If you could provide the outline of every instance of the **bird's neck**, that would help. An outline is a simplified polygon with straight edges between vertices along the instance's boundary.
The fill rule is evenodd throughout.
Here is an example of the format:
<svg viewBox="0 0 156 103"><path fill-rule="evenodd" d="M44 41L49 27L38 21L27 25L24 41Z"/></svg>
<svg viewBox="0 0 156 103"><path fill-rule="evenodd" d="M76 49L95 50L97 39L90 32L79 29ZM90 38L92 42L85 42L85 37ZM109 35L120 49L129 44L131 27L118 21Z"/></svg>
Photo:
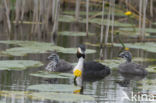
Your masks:
<svg viewBox="0 0 156 103"><path fill-rule="evenodd" d="M82 57L80 57L78 61L78 63L75 67L74 69L77 69L82 70L83 68L84 62L84 58Z"/></svg>

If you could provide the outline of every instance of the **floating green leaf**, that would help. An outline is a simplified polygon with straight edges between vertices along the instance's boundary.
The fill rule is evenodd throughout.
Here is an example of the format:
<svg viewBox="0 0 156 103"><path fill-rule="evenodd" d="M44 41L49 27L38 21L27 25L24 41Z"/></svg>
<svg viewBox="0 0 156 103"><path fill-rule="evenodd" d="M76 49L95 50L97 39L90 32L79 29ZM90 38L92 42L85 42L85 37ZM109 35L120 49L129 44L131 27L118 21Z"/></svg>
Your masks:
<svg viewBox="0 0 156 103"><path fill-rule="evenodd" d="M90 16L97 15L98 12L98 16L102 16L102 12L100 11L91 11L93 12L89 12L88 15ZM118 16L125 16L124 13L125 12L119 11L115 11L115 14L113 15ZM68 15L75 15L75 12L73 11L64 11L63 14ZM86 15L86 11L81 11L79 13L81 16L85 16ZM108 11L106 11L105 10L104 15L107 15L108 13Z"/></svg>
<svg viewBox="0 0 156 103"><path fill-rule="evenodd" d="M153 22L155 23L151 23L154 25L156 25L156 22Z"/></svg>
<svg viewBox="0 0 156 103"><path fill-rule="evenodd" d="M54 51L70 54L75 54L77 50L77 48L66 48L54 45L51 43L40 42L30 41L0 41L0 43L11 44L16 45L21 47L17 47L6 49L5 51L1 51L1 54L6 55L19 56L23 56L28 54L29 53L46 53L48 51ZM87 49L86 53L90 54L91 53L95 53L96 51L91 49Z"/></svg>
<svg viewBox="0 0 156 103"><path fill-rule="evenodd" d="M73 93L74 90L81 89L80 87L72 85L64 84L39 84L37 85L32 85L28 86L27 90L28 88L28 90L32 90L44 92L69 92Z"/></svg>
<svg viewBox="0 0 156 103"><path fill-rule="evenodd" d="M114 21L114 26L123 27L121 26L126 27L131 27L132 25L127 23L123 23L116 21ZM97 24L102 25L101 19L97 18L93 18L95 19L89 19L90 24L91 23L93 23ZM104 25L107 25L108 20L106 18L103 22ZM110 23L112 23L111 20ZM84 21L85 23L85 20Z"/></svg>
<svg viewBox="0 0 156 103"><path fill-rule="evenodd" d="M156 43L152 42L147 42L145 43L124 43L125 46L129 48L142 49L146 51L152 52L155 53L156 51ZM114 44L114 46L121 47L123 46L120 44Z"/></svg>
<svg viewBox="0 0 156 103"><path fill-rule="evenodd" d="M11 98L13 97L14 99L27 98L33 100L43 100L60 101L73 102L88 101L92 101L96 100L92 97L87 95L74 94L70 93L63 93L47 92L39 92L23 91L6 91L2 90L4 91L0 91L0 96L4 96L6 98Z"/></svg>
<svg viewBox="0 0 156 103"><path fill-rule="evenodd" d="M66 31L62 31L64 32L59 32L58 34L66 36L86 36L86 32L76 32ZM88 33L89 36L93 36L95 34L92 33Z"/></svg>
<svg viewBox="0 0 156 103"><path fill-rule="evenodd" d="M59 22L66 22L71 23L69 22L74 22L77 20L73 17L75 16L61 15L59 18ZM132 24L117 22L119 21L114 21L114 26L121 27L132 27ZM89 23L97 24L102 25L101 19L99 18L92 18L94 19L89 19ZM86 23L86 19L81 19L76 22L85 23ZM107 25L108 21L106 18L103 22L104 25ZM110 23L112 23L111 20Z"/></svg>
<svg viewBox="0 0 156 103"><path fill-rule="evenodd" d="M3 100L1 101L0 102L1 103L5 103L7 102Z"/></svg>
<svg viewBox="0 0 156 103"><path fill-rule="evenodd" d="M66 15L62 15L60 16L59 17L59 22L75 22L77 20L72 16Z"/></svg>
<svg viewBox="0 0 156 103"><path fill-rule="evenodd" d="M2 60L4 61L0 61L0 70L22 70L33 67L39 67L43 65L42 63L38 61L28 60Z"/></svg>
<svg viewBox="0 0 156 103"><path fill-rule="evenodd" d="M80 102L85 101L92 101L96 100L92 97L87 95L74 94L64 93L60 93L46 92L38 92L40 93L35 92L37 93L32 93L31 96L32 99L41 100L45 99L48 100L62 101L71 102L79 102L82 101Z"/></svg>
<svg viewBox="0 0 156 103"><path fill-rule="evenodd" d="M27 97L27 95L31 92L25 91L7 91L3 90L1 91L0 92L0 96L2 96L10 98L13 96L17 99L20 98Z"/></svg>
<svg viewBox="0 0 156 103"><path fill-rule="evenodd" d="M18 23L21 24L42 24L42 22L38 22L28 21L17 21L19 22L13 21L14 24Z"/></svg>
<svg viewBox="0 0 156 103"><path fill-rule="evenodd" d="M36 73L31 73L30 75L32 76L44 78L74 78L73 74L68 73L64 73L50 72L44 71L40 71Z"/></svg>
<svg viewBox="0 0 156 103"><path fill-rule="evenodd" d="M148 72L155 73L156 73L156 65L152 65L147 68L145 69L148 70Z"/></svg>
<svg viewBox="0 0 156 103"><path fill-rule="evenodd" d="M75 54L77 52L77 48L63 48L57 51L60 52L68 54ZM96 50L88 49L87 49L85 53L88 54L96 53Z"/></svg>
<svg viewBox="0 0 156 103"><path fill-rule="evenodd" d="M132 28L121 28L118 30L127 31L132 31L136 30L136 32L139 32L139 28L134 28L136 29ZM146 27L145 32L150 33L156 33L156 29L154 28L147 28Z"/></svg>

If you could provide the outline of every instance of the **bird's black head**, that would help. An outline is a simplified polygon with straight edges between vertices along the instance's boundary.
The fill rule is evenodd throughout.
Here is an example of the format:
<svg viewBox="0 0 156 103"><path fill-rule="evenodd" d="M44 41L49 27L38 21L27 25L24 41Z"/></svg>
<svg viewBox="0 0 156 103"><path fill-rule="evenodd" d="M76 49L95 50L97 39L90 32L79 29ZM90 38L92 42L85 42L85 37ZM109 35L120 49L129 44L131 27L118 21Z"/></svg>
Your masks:
<svg viewBox="0 0 156 103"><path fill-rule="evenodd" d="M77 49L77 56L78 58L82 57L85 58L85 52L86 50L85 45L81 44L83 45L79 45Z"/></svg>
<svg viewBox="0 0 156 103"><path fill-rule="evenodd" d="M124 58L128 61L126 62L131 62L132 58L132 54L128 51L124 51L120 53L119 56L119 57Z"/></svg>
<svg viewBox="0 0 156 103"><path fill-rule="evenodd" d="M59 56L57 54L53 53L48 57L48 60L58 62L59 60Z"/></svg>

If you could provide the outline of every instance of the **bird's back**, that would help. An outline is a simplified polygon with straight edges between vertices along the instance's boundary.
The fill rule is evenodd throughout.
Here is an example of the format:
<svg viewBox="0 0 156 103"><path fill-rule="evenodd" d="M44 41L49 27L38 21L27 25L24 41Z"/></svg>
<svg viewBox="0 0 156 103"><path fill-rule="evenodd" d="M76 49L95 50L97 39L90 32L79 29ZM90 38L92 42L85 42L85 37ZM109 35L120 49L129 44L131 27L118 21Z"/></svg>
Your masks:
<svg viewBox="0 0 156 103"><path fill-rule="evenodd" d="M119 65L119 71L122 73L132 74L139 75L146 75L147 74L147 70L146 72L145 67L139 64L137 64L132 62L128 62L130 63L123 63Z"/></svg>
<svg viewBox="0 0 156 103"><path fill-rule="evenodd" d="M110 74L110 68L100 63L93 61L87 61L89 62L84 62L84 66L83 73L84 75L97 76L106 76Z"/></svg>
<svg viewBox="0 0 156 103"><path fill-rule="evenodd" d="M73 67L74 66L62 59L60 60L59 61L56 66L56 72L68 72L72 71Z"/></svg>

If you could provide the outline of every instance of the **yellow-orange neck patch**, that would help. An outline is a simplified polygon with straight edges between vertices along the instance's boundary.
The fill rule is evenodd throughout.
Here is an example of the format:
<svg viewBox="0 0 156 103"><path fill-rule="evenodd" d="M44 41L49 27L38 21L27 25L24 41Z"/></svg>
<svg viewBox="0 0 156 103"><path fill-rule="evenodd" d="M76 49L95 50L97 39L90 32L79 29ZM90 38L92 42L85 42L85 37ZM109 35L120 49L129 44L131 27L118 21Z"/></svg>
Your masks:
<svg viewBox="0 0 156 103"><path fill-rule="evenodd" d="M74 76L79 77L82 75L82 71L78 69L77 69L73 72Z"/></svg>
<svg viewBox="0 0 156 103"><path fill-rule="evenodd" d="M81 89L77 89L79 90L75 90L73 93L75 94L79 94L81 91Z"/></svg>

